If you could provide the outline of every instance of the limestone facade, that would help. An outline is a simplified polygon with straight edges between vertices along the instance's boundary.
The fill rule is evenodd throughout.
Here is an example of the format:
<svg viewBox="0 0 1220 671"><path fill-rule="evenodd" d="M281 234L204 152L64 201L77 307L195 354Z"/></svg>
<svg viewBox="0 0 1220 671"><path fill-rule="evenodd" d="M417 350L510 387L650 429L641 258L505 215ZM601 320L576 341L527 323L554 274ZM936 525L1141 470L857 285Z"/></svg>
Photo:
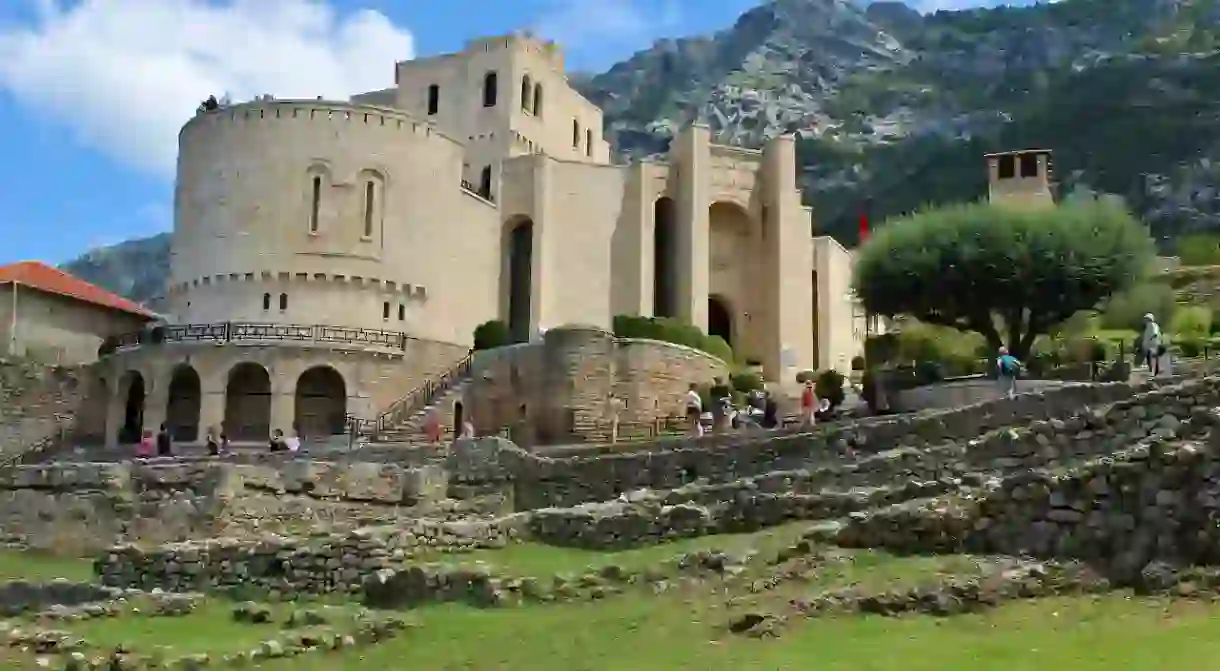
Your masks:
<svg viewBox="0 0 1220 671"><path fill-rule="evenodd" d="M97 361L99 347L105 337L139 329L148 318L141 315L114 309L66 296L45 292L13 282L0 285L0 356L22 357L59 365L77 365Z"/></svg>
<svg viewBox="0 0 1220 671"><path fill-rule="evenodd" d="M114 357L107 380L116 394L123 374L140 369L153 394L176 360L207 361L203 399L223 397L223 375L255 350L295 377L307 365L327 365L345 378L349 411L371 420L395 394L363 391L374 384L329 351L339 341L348 359L398 353L405 373L384 384L402 398L416 382L464 357L477 324L502 318L521 341L561 324L587 324L608 330L615 314L673 316L727 339L741 361L761 365L767 379L790 381L799 370L832 366L848 372L852 356L862 351L863 334L850 292L850 254L829 238L812 238L811 210L800 202L793 137L775 138L760 151L717 145L705 126L693 125L676 137L665 160L612 164L599 109L567 85L560 48L520 34L474 41L462 52L395 64L395 87L354 96L350 101L260 99L199 113L180 130L168 327L174 348L127 347L145 351ZM442 343L424 360L401 342ZM281 408L267 423L287 429L289 414ZM274 395L293 396L291 384L273 382ZM159 412L153 405L144 414L146 426ZM256 345L254 350L228 346L240 341ZM206 423L223 415L212 405Z"/></svg>

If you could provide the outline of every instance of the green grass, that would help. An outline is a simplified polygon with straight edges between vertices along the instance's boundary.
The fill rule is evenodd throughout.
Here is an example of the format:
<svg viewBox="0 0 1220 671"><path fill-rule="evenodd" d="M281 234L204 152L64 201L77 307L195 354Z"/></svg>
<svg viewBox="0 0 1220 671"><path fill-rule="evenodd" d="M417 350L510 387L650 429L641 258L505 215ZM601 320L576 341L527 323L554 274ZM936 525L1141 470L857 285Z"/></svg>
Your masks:
<svg viewBox="0 0 1220 671"><path fill-rule="evenodd" d="M75 581L87 582L93 580L92 559L66 558L46 553L30 551L0 550L0 582L18 580L34 582L44 582L59 578L65 578Z"/></svg>
<svg viewBox="0 0 1220 671"><path fill-rule="evenodd" d="M282 631L283 617L287 610L278 608L275 622L263 624L249 624L235 621L231 615L233 604L220 599L206 601L194 612L188 615L171 617L152 617L142 614L88 620L77 622L55 622L54 628L69 631L92 643L110 646L121 644L144 654L159 650L170 656L174 654L221 653L251 649L264 640L274 637Z"/></svg>

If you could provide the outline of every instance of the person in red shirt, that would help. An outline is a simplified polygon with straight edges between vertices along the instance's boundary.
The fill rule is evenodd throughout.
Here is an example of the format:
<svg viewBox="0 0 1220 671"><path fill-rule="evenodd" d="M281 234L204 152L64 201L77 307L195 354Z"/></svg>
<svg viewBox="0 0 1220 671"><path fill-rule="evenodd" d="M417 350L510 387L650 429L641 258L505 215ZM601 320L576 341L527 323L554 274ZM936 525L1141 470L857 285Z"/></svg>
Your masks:
<svg viewBox="0 0 1220 671"><path fill-rule="evenodd" d="M803 423L810 427L814 426L816 419L816 413L818 406L818 400L815 391L813 381L806 380L801 396L801 415Z"/></svg>

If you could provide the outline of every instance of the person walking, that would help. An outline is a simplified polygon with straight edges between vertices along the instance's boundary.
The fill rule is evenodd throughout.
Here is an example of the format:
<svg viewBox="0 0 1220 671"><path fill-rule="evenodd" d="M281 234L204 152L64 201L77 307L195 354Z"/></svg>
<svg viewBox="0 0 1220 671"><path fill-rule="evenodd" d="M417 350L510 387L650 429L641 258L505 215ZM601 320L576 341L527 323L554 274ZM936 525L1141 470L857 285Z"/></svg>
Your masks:
<svg viewBox="0 0 1220 671"><path fill-rule="evenodd" d="M1001 346L998 351L998 356L996 360L998 382L1002 393L1007 398L1013 398L1016 394L1016 380L1022 368L1021 362L1009 353L1008 348Z"/></svg>
<svg viewBox="0 0 1220 671"><path fill-rule="evenodd" d="M814 427L816 423L816 414L818 410L818 400L814 386L813 380L806 380L801 395L801 419L804 425L810 428Z"/></svg>
<svg viewBox="0 0 1220 671"><path fill-rule="evenodd" d="M702 399L695 383L691 383L688 388L685 401L686 417L689 423L689 427L692 435L698 437L703 435L702 418L703 411L702 404Z"/></svg>
<svg viewBox="0 0 1220 671"><path fill-rule="evenodd" d="M167 428L166 424L162 423L156 437L156 447L157 455L161 457L167 457L172 456L172 439L170 433Z"/></svg>
<svg viewBox="0 0 1220 671"><path fill-rule="evenodd" d="M428 410L424 424L424 428L427 440L431 445L435 446L440 444L442 430L439 409L435 407Z"/></svg>
<svg viewBox="0 0 1220 671"><path fill-rule="evenodd" d="M1151 375L1155 376L1160 373L1160 360L1165 350L1163 343L1162 331L1153 314L1149 313L1144 315L1144 325L1141 337L1141 363L1147 366Z"/></svg>

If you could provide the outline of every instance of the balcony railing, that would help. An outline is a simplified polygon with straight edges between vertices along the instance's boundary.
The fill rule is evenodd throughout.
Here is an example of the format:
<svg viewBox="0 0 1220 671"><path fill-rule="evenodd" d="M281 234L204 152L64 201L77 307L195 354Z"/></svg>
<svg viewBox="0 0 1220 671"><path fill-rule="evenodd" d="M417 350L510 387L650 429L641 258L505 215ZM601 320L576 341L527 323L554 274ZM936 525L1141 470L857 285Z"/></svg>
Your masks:
<svg viewBox="0 0 1220 671"><path fill-rule="evenodd" d="M282 341L327 343L370 346L404 350L410 337L403 332L322 325L281 324L242 322L222 322L220 323L163 325L141 331L107 339L102 345L99 355L104 355L120 348L178 342L211 342L220 343L250 341Z"/></svg>

